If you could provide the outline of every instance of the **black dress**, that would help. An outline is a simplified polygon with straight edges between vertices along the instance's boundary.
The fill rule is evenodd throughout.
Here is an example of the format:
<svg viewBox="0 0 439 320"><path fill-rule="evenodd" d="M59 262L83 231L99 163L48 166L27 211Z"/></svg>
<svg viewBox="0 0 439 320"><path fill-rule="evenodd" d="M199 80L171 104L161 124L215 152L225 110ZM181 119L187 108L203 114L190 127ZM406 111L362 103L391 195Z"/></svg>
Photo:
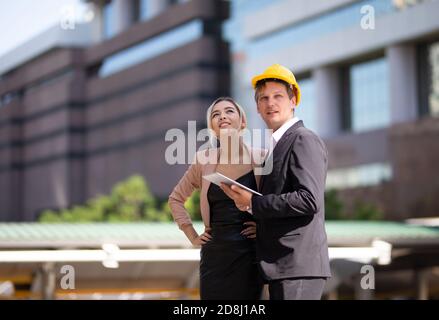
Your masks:
<svg viewBox="0 0 439 320"><path fill-rule="evenodd" d="M207 193L210 209L210 222L212 239L201 247L200 273L200 294L202 300L231 299L254 300L260 299L263 284L256 261L255 240L239 234L245 227L244 222L253 220L252 215L241 211L236 207L234 201L227 196L218 186L212 183L209 188ZM244 185L256 190L256 181L252 170L236 180Z"/></svg>

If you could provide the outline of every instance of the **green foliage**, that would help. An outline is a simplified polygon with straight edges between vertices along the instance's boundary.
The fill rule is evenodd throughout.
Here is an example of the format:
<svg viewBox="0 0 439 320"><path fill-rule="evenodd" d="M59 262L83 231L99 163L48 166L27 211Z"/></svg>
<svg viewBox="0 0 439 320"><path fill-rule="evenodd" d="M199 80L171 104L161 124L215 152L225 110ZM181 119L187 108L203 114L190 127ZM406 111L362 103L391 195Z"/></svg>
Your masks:
<svg viewBox="0 0 439 320"><path fill-rule="evenodd" d="M91 199L84 206L75 206L69 209L63 209L58 212L51 210L47 210L42 213L39 220L41 222L100 222L104 221L115 222L150 221L172 221L172 215L166 203L162 204L158 202L152 194L147 183L145 181L142 176L134 175L129 178L125 181L118 183L114 186L110 195L101 195Z"/></svg>
<svg viewBox="0 0 439 320"><path fill-rule="evenodd" d="M61 217L56 211L50 210L45 210L39 218L40 223L41 222L47 223L51 223L62 222Z"/></svg>
<svg viewBox="0 0 439 320"><path fill-rule="evenodd" d="M326 219L331 220L339 220L344 219L343 210L343 205L341 201L338 197L337 192L337 191L333 189L326 192L325 193L325 211Z"/></svg>
<svg viewBox="0 0 439 320"><path fill-rule="evenodd" d="M193 221L200 221L202 220L201 216L200 203L200 192L197 190L192 193L191 197L189 197L185 203L185 207L187 210L190 216Z"/></svg>
<svg viewBox="0 0 439 320"><path fill-rule="evenodd" d="M336 190L328 190L325 194L325 214L327 220L382 220L384 216L383 212L373 204L367 203L360 201L355 202L352 214L348 215L345 211L344 206L342 202L339 198Z"/></svg>
<svg viewBox="0 0 439 320"><path fill-rule="evenodd" d="M159 202L152 194L147 183L142 176L135 175L122 182L118 183L114 186L110 195L101 195L91 199L84 206L75 206L69 209L63 209L59 211L49 210L44 211L40 216L39 222L105 222L161 221L159 222L172 221L172 215L167 201ZM336 190L328 190L325 194L325 204L326 220L333 220L349 219L362 220L378 220L383 218L383 213L374 205L358 201L355 203L352 215L347 215L342 202L339 198ZM196 191L185 201L185 206L193 221L201 221L200 200L200 192Z"/></svg>
<svg viewBox="0 0 439 320"><path fill-rule="evenodd" d="M375 206L371 204L361 202L357 202L354 207L354 219L357 220L382 220L383 218L383 212L380 210Z"/></svg>

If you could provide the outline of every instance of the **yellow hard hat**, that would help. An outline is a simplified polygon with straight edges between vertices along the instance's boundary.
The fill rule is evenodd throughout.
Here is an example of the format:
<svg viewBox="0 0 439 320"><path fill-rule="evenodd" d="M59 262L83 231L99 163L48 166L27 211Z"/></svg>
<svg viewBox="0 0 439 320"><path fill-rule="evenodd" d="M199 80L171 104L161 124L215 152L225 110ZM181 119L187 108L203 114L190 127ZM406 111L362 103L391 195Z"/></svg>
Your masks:
<svg viewBox="0 0 439 320"><path fill-rule="evenodd" d="M285 67L279 64L274 64L266 69L262 74L253 77L252 82L253 88L255 88L258 81L271 78L278 79L282 80L291 85L295 87L297 92L296 102L296 106L299 104L301 96L300 88L298 84L292 71Z"/></svg>

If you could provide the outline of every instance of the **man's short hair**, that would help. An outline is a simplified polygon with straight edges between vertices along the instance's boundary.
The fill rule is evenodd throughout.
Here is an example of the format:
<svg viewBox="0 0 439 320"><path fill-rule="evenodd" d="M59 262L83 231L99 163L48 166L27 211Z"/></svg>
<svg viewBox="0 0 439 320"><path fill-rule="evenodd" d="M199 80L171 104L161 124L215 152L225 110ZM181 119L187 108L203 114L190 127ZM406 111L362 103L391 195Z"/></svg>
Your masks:
<svg viewBox="0 0 439 320"><path fill-rule="evenodd" d="M260 89L264 87L267 82L275 82L283 84L285 86L289 99L292 99L293 97L297 97L297 89L283 80L275 78L265 78L267 79L262 79L257 82L255 88L255 93L254 98L257 103L258 101L258 94Z"/></svg>

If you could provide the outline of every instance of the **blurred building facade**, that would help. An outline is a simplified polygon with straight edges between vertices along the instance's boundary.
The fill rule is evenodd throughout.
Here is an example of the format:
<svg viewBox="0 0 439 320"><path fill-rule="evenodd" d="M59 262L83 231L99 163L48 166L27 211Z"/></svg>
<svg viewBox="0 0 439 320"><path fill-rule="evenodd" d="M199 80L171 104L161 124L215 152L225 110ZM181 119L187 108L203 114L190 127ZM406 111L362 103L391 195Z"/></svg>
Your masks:
<svg viewBox="0 0 439 320"><path fill-rule="evenodd" d="M165 135L168 129L177 128L187 133L188 119L197 121L197 130L205 126L205 110L214 98L229 93L229 48L222 38L221 22L228 17L228 3L212 0L175 1L153 0L123 0L103 1L86 1L89 9L85 14L83 23L77 23L71 11L60 17L61 23L0 58L0 221L24 221L35 220L41 211L48 208L63 208L82 203L95 195L108 193L114 184L133 174L143 174L155 195L165 197L185 171L186 165L168 165L165 161Z"/></svg>
<svg viewBox="0 0 439 320"><path fill-rule="evenodd" d="M215 97L230 94L248 111L251 128L265 127L256 111L250 79L273 63L280 63L292 68L304 93L297 114L307 126L323 137L328 147L330 157L327 187L339 189L345 204L352 207L357 200L376 204L391 219L436 215L439 207L439 182L436 166L439 156L439 21L435 15L439 10L439 0L334 0L316 1L294 0L241 0L231 1L209 0L87 0L90 10L84 17L85 23L76 24L66 15L57 26L0 58L0 221L35 220L42 209L63 208L82 202L100 193L108 193L114 184L135 173L143 174L156 196L166 197L188 166L167 164L164 155L170 143L165 141L166 130L173 128L188 132L188 119L197 121L197 131L205 126L205 109Z"/></svg>
<svg viewBox="0 0 439 320"><path fill-rule="evenodd" d="M439 23L436 14L439 10L439 1L433 0L416 1L394 0L339 0L317 1L295 0L231 1L231 17L224 25L224 34L230 43L232 59L232 94L250 111L252 127L264 126L256 111L250 79L273 63L280 63L292 69L302 89L302 100L295 114L310 128L323 137L328 147L330 156L327 189L336 188L348 208L352 209L357 201L372 203L385 212L388 219L403 219L409 217L439 215L439 171L435 168L439 158Z"/></svg>

